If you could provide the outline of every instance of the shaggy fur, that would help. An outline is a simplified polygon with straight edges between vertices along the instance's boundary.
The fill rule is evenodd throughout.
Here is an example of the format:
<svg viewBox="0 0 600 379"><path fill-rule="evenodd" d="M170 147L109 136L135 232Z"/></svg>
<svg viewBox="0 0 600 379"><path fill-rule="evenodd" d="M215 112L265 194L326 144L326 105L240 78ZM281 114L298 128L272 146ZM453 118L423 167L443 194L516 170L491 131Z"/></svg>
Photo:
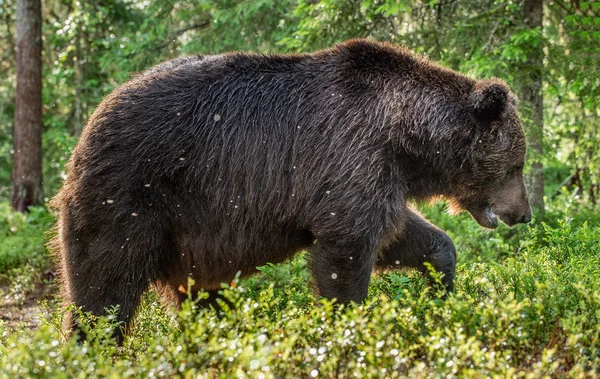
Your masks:
<svg viewBox="0 0 600 379"><path fill-rule="evenodd" d="M177 288L193 278L197 289L215 290L239 273L244 276L254 273L257 266L285 260L301 249L309 249L311 266L318 294L344 302L364 300L378 251L382 253L378 267L406 265L421 268L426 260L445 275L445 284L451 289L455 263L454 246L448 236L407 207L407 200L446 196L457 209L467 209L482 226L495 227L498 215L506 224L529 221L530 211L522 178L525 144L513 94L501 80L476 81L441 67L405 49L365 40L353 40L313 54L291 55L263 55L240 53L182 58L163 63L139 75L107 96L90 118L68 165L68 177L53 203L59 215L57 245L64 280L64 300L100 316L106 307L120 304L119 320L128 325L144 290L156 283L176 303L182 300ZM75 321L68 316L65 325L70 329Z"/></svg>

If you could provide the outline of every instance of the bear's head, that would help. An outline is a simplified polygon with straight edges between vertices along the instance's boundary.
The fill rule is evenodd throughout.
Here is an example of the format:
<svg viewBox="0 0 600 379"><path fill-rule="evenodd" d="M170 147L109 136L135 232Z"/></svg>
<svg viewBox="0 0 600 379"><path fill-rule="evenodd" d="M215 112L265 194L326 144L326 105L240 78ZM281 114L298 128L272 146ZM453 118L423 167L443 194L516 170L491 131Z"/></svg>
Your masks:
<svg viewBox="0 0 600 379"><path fill-rule="evenodd" d="M487 228L497 228L498 219L510 227L518 223L528 223L531 219L531 210L523 178L523 172L526 150L525 135L518 115L516 98L505 83L498 80L485 80L476 83L467 99L471 123L468 146L462 146L466 159L462 184L458 186L460 190L455 193L451 202L456 210L466 209L480 225Z"/></svg>

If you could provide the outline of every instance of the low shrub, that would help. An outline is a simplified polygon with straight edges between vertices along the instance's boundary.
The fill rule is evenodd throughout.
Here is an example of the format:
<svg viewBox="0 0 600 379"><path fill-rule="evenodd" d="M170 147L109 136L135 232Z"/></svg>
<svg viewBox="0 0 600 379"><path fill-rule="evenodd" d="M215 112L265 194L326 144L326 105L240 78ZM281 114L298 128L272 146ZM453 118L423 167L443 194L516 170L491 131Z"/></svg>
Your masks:
<svg viewBox="0 0 600 379"><path fill-rule="evenodd" d="M45 310L44 320L38 330L12 329L0 325L0 377L79 377L98 376L121 377L332 377L536 377L551 376L594 377L600 374L600 229L588 224L562 220L556 227L540 224L539 228L523 228L517 250L508 242L507 254L500 260L471 259L458 265L456 292L444 298L441 287L428 285L418 273L409 271L382 274L374 278L367 301L360 305L340 306L326 300L316 300L311 292L305 258L301 255L284 264L263 266L260 275L224 286L223 294L233 306L217 310L210 308L198 309L192 301L185 302L181 311L174 314L161 305L156 294L151 292L145 298L132 333L120 348L108 337L115 326L110 316L100 319L92 335L86 342L64 341L59 328L61 311ZM483 256L492 256L494 252L485 252Z"/></svg>

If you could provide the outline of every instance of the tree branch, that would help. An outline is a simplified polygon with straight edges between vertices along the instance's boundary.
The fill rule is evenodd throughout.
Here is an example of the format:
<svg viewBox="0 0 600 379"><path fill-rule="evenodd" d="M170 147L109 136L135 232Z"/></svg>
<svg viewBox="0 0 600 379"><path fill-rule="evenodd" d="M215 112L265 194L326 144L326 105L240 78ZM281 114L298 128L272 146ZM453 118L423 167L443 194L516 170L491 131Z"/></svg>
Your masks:
<svg viewBox="0 0 600 379"><path fill-rule="evenodd" d="M194 24L178 30L173 33L165 42L155 47L158 51L162 50L168 46L178 38L182 35L191 30L198 29L202 29L210 25L210 20L208 20L201 23Z"/></svg>
<svg viewBox="0 0 600 379"><path fill-rule="evenodd" d="M558 185L553 192L550 197L553 199L557 197L559 195L562 188L566 187L568 191L572 186L577 185L580 180L580 174L583 172L584 168L576 168L574 172L568 176L565 180Z"/></svg>
<svg viewBox="0 0 600 379"><path fill-rule="evenodd" d="M481 50L481 51L485 52L489 47L496 32L500 23L500 19L498 19L494 25L490 34L487 40L487 41Z"/></svg>
<svg viewBox="0 0 600 379"><path fill-rule="evenodd" d="M167 47L181 36L187 32L191 30L197 29L202 29L210 25L210 20L208 20L203 22L194 24L183 28L178 30L171 34L167 40L160 44L150 49L156 51L161 51ZM140 52L134 51L124 56L127 58L131 58L135 56Z"/></svg>

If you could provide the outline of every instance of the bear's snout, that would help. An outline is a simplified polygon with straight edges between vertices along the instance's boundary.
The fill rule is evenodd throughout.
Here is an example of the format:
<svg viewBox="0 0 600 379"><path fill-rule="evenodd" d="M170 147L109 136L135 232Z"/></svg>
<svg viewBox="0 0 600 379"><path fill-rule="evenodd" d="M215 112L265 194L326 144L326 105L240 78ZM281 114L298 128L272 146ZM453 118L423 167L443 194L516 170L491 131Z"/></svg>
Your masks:
<svg viewBox="0 0 600 379"><path fill-rule="evenodd" d="M530 222L532 218L532 213L530 209L526 210L528 211L505 213L499 213L498 218L505 224L510 227L521 223L525 224Z"/></svg>
<svg viewBox="0 0 600 379"><path fill-rule="evenodd" d="M525 223L525 224L530 222L532 218L532 215L531 208L527 213L523 214L519 220L518 223Z"/></svg>

